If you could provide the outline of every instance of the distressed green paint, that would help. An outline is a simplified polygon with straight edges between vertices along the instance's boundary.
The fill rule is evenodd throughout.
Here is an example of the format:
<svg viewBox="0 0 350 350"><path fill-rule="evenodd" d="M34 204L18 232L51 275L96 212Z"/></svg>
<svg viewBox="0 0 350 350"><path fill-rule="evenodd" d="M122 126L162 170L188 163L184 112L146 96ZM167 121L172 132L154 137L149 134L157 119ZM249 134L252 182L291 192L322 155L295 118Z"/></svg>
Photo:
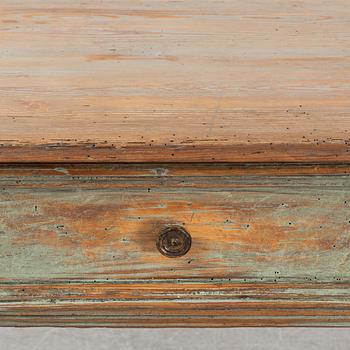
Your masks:
<svg viewBox="0 0 350 350"><path fill-rule="evenodd" d="M350 177L341 175L331 176L229 176L220 178L208 176L128 176L73 177L66 176L32 176L19 179L15 176L1 177L0 208L1 219L0 260L3 280L61 278L169 278L205 277L236 278L257 278L269 280L299 279L323 281L349 281L350 225ZM193 248L184 258L168 259L161 256L155 247L155 240L162 226L170 223L184 224L193 237Z"/></svg>
<svg viewBox="0 0 350 350"><path fill-rule="evenodd" d="M235 167L220 165L208 167L174 166L70 166L59 168L27 166L0 167L0 326L103 326L107 327L212 326L308 326L327 325L348 326L350 322L350 279L349 264L350 212L349 208L350 182L346 167L268 167ZM161 229L168 224L183 224L192 236L193 243L188 255L170 260L159 253L155 243ZM272 175L279 172L284 176Z"/></svg>

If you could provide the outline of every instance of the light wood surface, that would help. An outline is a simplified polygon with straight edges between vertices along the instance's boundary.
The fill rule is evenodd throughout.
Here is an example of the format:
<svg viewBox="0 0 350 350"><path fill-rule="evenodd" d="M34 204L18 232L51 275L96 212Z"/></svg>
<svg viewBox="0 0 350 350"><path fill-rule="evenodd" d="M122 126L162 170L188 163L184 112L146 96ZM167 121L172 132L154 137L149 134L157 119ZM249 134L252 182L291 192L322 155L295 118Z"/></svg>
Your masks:
<svg viewBox="0 0 350 350"><path fill-rule="evenodd" d="M104 165L60 165L0 167L0 325L118 326L241 326L350 325L350 291L349 253L350 217L349 212L350 180L348 166L284 166L173 165L160 164L156 165ZM156 248L157 238L162 228L170 224L182 225L192 235L192 247L184 257L167 259Z"/></svg>
<svg viewBox="0 0 350 350"><path fill-rule="evenodd" d="M267 162L274 161L305 162L349 162L350 98L350 14L348 0L277 1L273 0L240 1L236 0L137 1L57 0L1 0L0 8L0 162L141 162L146 161Z"/></svg>

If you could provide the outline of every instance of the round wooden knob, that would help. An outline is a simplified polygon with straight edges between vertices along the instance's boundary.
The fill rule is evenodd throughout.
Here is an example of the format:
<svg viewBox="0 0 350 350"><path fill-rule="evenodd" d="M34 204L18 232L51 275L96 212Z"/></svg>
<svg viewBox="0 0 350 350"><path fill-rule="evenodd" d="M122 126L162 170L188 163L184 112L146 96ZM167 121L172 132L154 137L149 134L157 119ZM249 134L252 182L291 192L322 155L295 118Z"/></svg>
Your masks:
<svg viewBox="0 0 350 350"><path fill-rule="evenodd" d="M169 226L164 228L160 234L157 243L157 247L160 253L168 257L177 257L185 255L189 250L191 246L192 240L190 235L183 227L177 226Z"/></svg>

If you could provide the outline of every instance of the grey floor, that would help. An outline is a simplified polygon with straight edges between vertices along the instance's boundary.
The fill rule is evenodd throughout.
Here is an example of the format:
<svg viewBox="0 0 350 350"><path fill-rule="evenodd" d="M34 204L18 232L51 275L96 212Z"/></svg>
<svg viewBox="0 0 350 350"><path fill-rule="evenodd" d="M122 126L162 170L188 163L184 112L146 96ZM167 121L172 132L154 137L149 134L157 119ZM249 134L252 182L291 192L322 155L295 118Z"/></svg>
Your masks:
<svg viewBox="0 0 350 350"><path fill-rule="evenodd" d="M315 349L320 350L327 349L350 350L350 329L328 329L324 328L312 329L303 328L261 329L252 328L236 329L103 329L74 329L40 328L23 329L9 328L0 328L0 350L39 350L43 349L54 350L83 350L114 349L131 350L135 349L176 350L189 349L193 350L202 349L218 350L231 349L246 350L244 349L274 350L286 349L311 350Z"/></svg>

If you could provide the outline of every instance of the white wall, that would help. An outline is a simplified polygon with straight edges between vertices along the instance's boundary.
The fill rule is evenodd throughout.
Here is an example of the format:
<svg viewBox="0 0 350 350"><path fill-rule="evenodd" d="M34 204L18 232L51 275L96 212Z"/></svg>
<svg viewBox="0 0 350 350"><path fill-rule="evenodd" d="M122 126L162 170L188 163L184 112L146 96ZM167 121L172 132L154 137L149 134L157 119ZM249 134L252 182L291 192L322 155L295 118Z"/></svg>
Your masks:
<svg viewBox="0 0 350 350"><path fill-rule="evenodd" d="M107 350L111 349L116 350L147 349L158 350L207 349L213 350L236 349L243 350L247 349L258 350L290 350L294 349L307 350L350 350L350 329L329 329L321 328L315 329L289 328L273 329L269 328L214 329L69 329L47 328L0 328L0 350L44 350Z"/></svg>

